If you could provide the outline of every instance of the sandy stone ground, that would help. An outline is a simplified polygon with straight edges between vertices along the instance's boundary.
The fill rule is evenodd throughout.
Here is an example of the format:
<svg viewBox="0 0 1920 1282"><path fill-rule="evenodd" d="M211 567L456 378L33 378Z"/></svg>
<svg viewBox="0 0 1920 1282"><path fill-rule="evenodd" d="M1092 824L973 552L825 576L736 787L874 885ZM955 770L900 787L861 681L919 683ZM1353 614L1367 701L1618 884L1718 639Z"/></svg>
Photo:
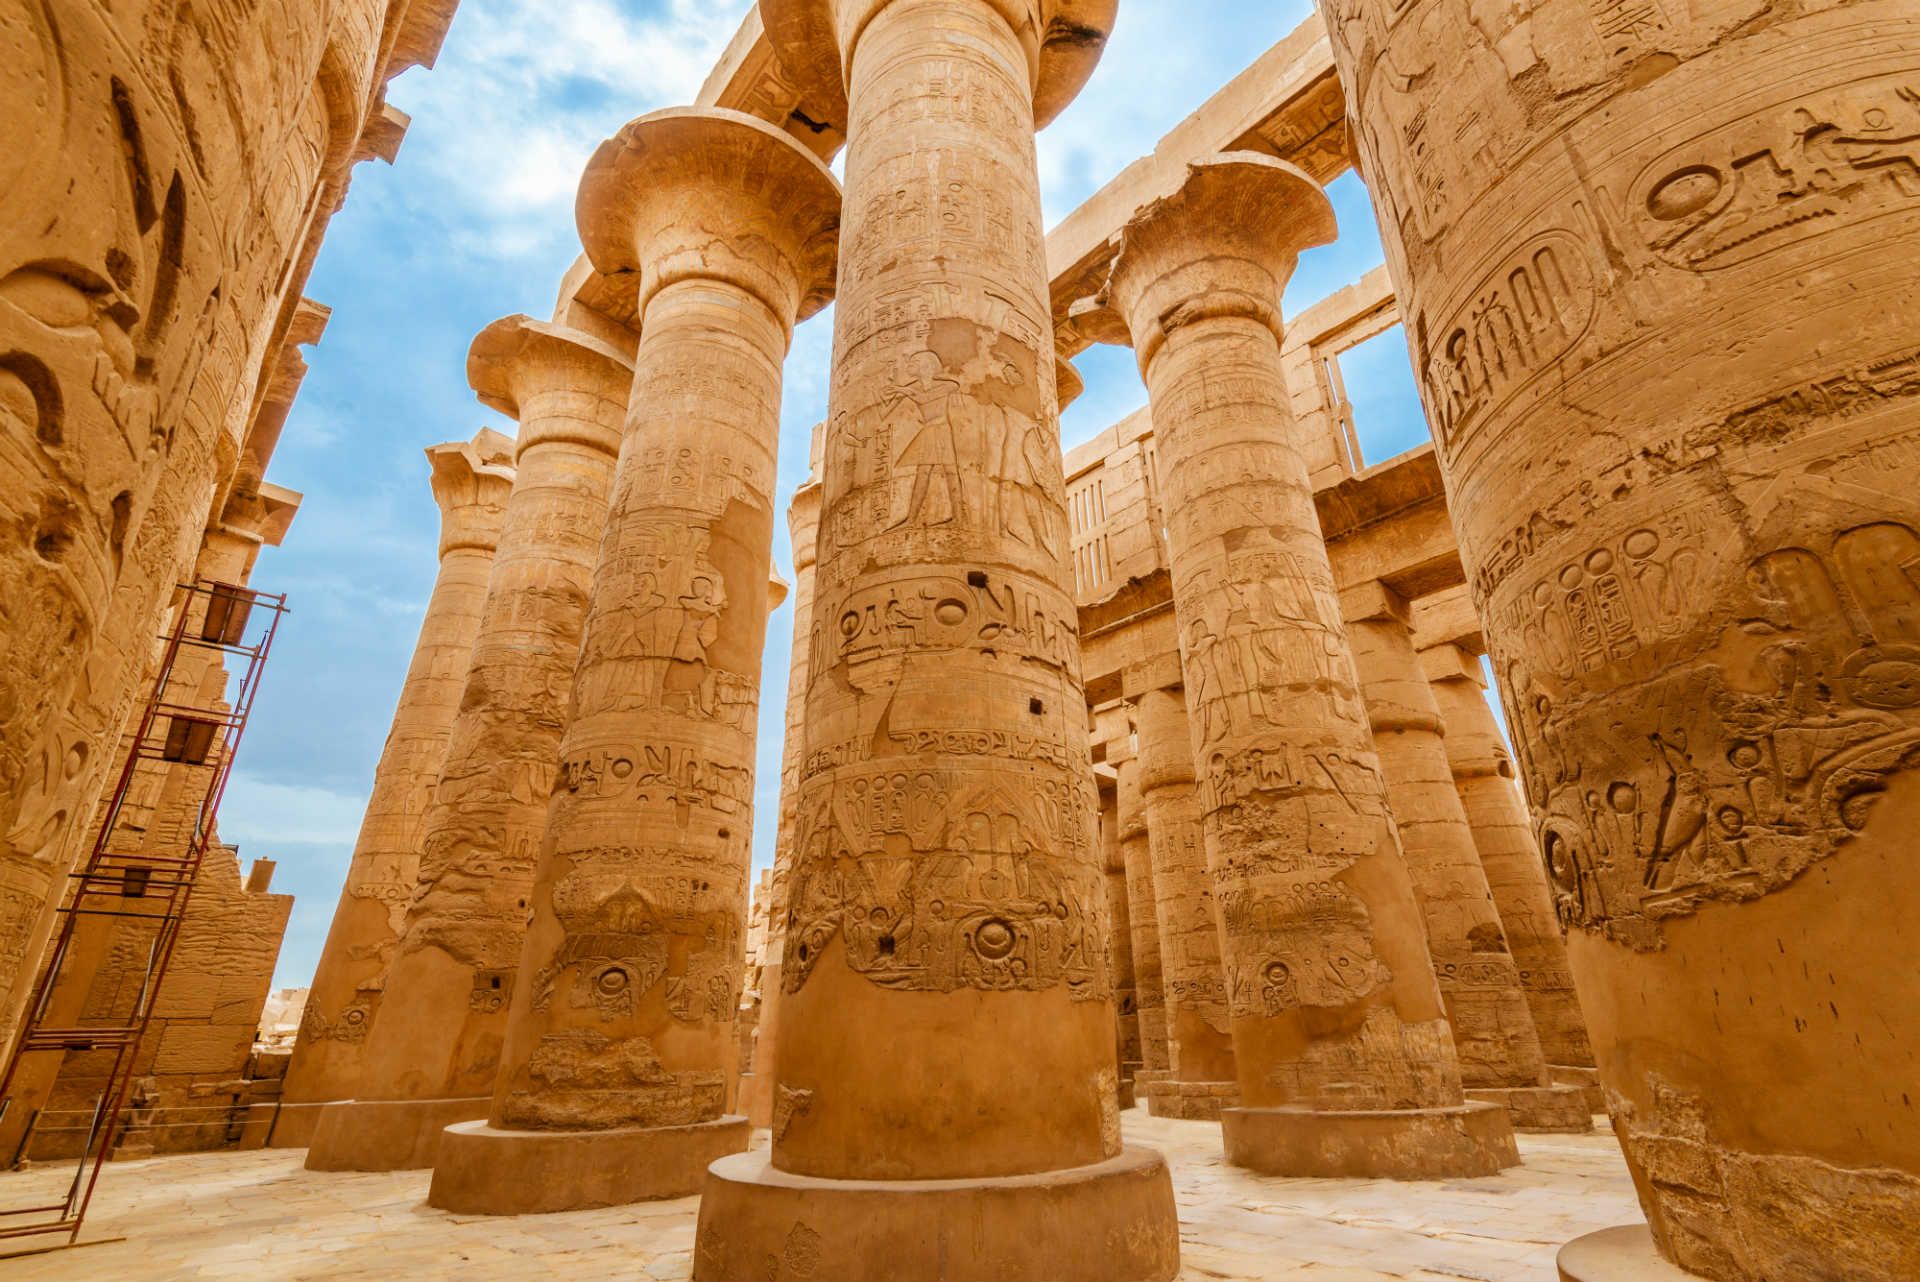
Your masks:
<svg viewBox="0 0 1920 1282"><path fill-rule="evenodd" d="M304 1171L301 1150L277 1150L113 1163L103 1174L81 1248L0 1261L4 1282L386 1282L600 1280L673 1282L690 1276L697 1201L692 1199L599 1211L494 1219L450 1215L424 1206L427 1173L317 1174ZM1292 1282L1552 1282L1558 1245L1581 1233L1641 1219L1627 1172L1612 1134L1520 1136L1524 1165L1496 1177L1440 1182L1275 1179L1234 1170L1222 1162L1216 1124L1150 1118L1137 1108L1124 1115L1128 1141L1158 1146L1172 1164L1182 1223L1183 1282L1216 1279ZM18 1205L61 1184L68 1172L44 1168L0 1178L0 1206Z"/></svg>

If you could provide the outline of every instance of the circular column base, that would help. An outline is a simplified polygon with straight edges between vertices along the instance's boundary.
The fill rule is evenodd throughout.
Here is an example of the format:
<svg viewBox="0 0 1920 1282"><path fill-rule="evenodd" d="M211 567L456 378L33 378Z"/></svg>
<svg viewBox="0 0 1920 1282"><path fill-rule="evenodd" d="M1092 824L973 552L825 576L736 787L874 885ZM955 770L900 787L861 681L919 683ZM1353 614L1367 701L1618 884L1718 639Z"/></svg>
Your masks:
<svg viewBox="0 0 1920 1282"><path fill-rule="evenodd" d="M914 1181L851 1181L806 1177L776 1170L766 1153L739 1154L712 1164L701 1201L694 1264L694 1282L770 1282L792 1276L853 1282L1168 1282L1179 1270L1179 1231L1170 1174L1159 1152L1129 1147L1118 1156L1096 1165L1028 1175L968 1180Z"/></svg>
<svg viewBox="0 0 1920 1282"><path fill-rule="evenodd" d="M1294 1107L1225 1109L1221 1117L1225 1155L1230 1163L1261 1173L1280 1176L1331 1178L1437 1179L1494 1175L1521 1162L1506 1110L1496 1105L1470 1100L1460 1106L1419 1110L1371 1111L1321 1111Z"/></svg>
<svg viewBox="0 0 1920 1282"><path fill-rule="evenodd" d="M435 1165L442 1132L451 1124L485 1118L491 1107L490 1096L459 1099L371 1101L349 1100L324 1105L312 1133L305 1162L306 1170L363 1172L426 1169Z"/></svg>
<svg viewBox="0 0 1920 1282"><path fill-rule="evenodd" d="M1486 1089L1472 1088L1465 1090L1467 1099L1503 1106L1507 1109L1511 1126L1517 1132L1588 1133L1593 1130L1593 1117L1586 1092L1577 1086L1555 1085L1551 1086Z"/></svg>
<svg viewBox="0 0 1920 1282"><path fill-rule="evenodd" d="M746 1117L728 1116L709 1122L673 1127L547 1132L497 1129L480 1120L447 1127L426 1200L430 1206L456 1213L482 1215L543 1214L684 1197L699 1192L709 1163L748 1148L752 1128Z"/></svg>
<svg viewBox="0 0 1920 1282"><path fill-rule="evenodd" d="M1560 1282L1704 1282L1697 1275L1684 1271L1660 1256L1647 1225L1638 1224L1602 1230L1571 1241L1559 1253L1557 1262Z"/></svg>

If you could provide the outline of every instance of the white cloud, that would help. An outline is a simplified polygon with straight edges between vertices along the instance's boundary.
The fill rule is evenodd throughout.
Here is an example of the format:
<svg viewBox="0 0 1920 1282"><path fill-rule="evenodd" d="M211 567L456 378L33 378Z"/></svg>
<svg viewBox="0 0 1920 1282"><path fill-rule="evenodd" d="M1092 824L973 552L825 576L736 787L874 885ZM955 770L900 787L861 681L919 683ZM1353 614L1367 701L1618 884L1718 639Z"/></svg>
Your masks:
<svg viewBox="0 0 1920 1282"><path fill-rule="evenodd" d="M572 204L580 175L594 148L628 120L649 110L691 102L752 0L658 0L643 7L611 0L542 0L538 3L468 4L462 8L438 67L429 74L411 73L393 96L414 118L404 159L431 172L430 188L444 197L444 207L434 212L463 250L487 257L522 257L572 237Z"/></svg>
<svg viewBox="0 0 1920 1282"><path fill-rule="evenodd" d="M222 841L245 847L252 856L271 857L275 847L289 843L352 846L357 839L367 796L305 785L270 782L237 768L220 808L218 823Z"/></svg>

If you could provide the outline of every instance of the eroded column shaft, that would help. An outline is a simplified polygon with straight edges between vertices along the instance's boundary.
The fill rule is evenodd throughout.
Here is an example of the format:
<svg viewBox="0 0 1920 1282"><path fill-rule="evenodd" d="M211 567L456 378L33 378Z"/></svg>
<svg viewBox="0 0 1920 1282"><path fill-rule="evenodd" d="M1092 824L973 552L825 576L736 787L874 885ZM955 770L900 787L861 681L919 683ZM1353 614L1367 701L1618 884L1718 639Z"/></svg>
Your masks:
<svg viewBox="0 0 1920 1282"><path fill-rule="evenodd" d="M683 1126L720 1118L732 1064L751 856L754 744L766 620L781 377L789 324L743 288L709 278L667 285L647 302L627 426L597 571L538 874L506 1051L492 1109L493 1126L521 1130Z"/></svg>
<svg viewBox="0 0 1920 1282"><path fill-rule="evenodd" d="M1430 948L1460 1060L1462 1081L1470 1096L1507 1105L1515 1127L1585 1132L1592 1119L1582 1092L1552 1084L1515 959L1511 953L1449 763L1439 711L1413 643L1405 602L1388 586L1372 582L1348 589L1343 601L1382 770L1406 859L1424 914Z"/></svg>
<svg viewBox="0 0 1920 1282"><path fill-rule="evenodd" d="M1421 656L1443 724L1448 761L1522 985L1544 1053L1550 1065L1592 1068L1593 1054L1568 965L1565 938L1554 912L1548 881L1506 745L1487 701L1477 659L1450 645L1424 650Z"/></svg>
<svg viewBox="0 0 1920 1282"><path fill-rule="evenodd" d="M1391 819L1303 457L1290 435L1287 393L1274 332L1252 317L1217 315L1173 329L1145 365L1154 408L1195 759L1201 764L1208 854L1216 880L1243 1101L1250 1106L1297 1105L1335 1109L1419 1109L1460 1103L1459 1069L1426 944L1426 933Z"/></svg>
<svg viewBox="0 0 1920 1282"><path fill-rule="evenodd" d="M419 880L365 1055L361 1100L422 1100L485 1097L492 1091L528 914L534 864L545 824L594 564L605 520L625 392L609 376L599 388L578 368L558 363L531 376L538 384L522 397L517 470L461 706L423 827Z"/></svg>
<svg viewBox="0 0 1920 1282"><path fill-rule="evenodd" d="M1139 1078L1149 1084L1165 1078L1171 1068L1163 957L1157 913L1157 889L1147 819L1140 791L1138 758L1132 756L1119 762L1115 814L1124 869L1142 1067Z"/></svg>
<svg viewBox="0 0 1920 1282"><path fill-rule="evenodd" d="M419 872L421 828L440 773L466 686L512 483L509 441L495 436L503 451L489 463L465 443L435 447L434 491L442 516L438 569L409 668L397 702L343 890L309 992L299 1034L282 1091L284 1103L303 1104L354 1098L360 1088L362 1050L380 1001L385 973L400 937Z"/></svg>
<svg viewBox="0 0 1920 1282"><path fill-rule="evenodd" d="M783 1044L774 1161L781 1170L820 1176L892 1179L995 1176L1097 1163L1119 1151L1107 961L1098 928L1105 890L1094 839L1093 790L1078 655L1035 149L1032 56L996 5L974 0L892 0L859 30L847 77L851 116L819 576L820 645L808 676L807 749L827 763L802 784L780 1035Z"/></svg>
<svg viewBox="0 0 1920 1282"><path fill-rule="evenodd" d="M1192 750L1183 695L1179 690L1155 689L1140 696L1138 720L1142 804L1148 832L1165 995L1169 1066L1169 1080L1150 1096L1150 1110L1157 1116L1217 1118L1221 1108L1237 1101L1238 1086L1216 908L1206 854L1202 809L1195 785Z"/></svg>

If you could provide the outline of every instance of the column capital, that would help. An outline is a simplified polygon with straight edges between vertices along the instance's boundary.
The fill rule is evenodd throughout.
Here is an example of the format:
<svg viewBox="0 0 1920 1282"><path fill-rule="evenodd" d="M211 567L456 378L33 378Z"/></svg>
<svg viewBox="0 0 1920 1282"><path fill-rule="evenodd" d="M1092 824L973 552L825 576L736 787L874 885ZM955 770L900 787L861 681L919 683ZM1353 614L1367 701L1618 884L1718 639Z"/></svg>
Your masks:
<svg viewBox="0 0 1920 1282"><path fill-rule="evenodd" d="M638 276L638 310L641 316L661 288L685 280L723 280L756 296L788 327L825 307L834 294L842 195L832 171L785 132L748 114L725 109L680 107L654 112L632 121L597 149L580 182L575 219L588 257L602 274Z"/></svg>
<svg viewBox="0 0 1920 1282"><path fill-rule="evenodd" d="M796 491L788 511L788 521L796 573L803 572L817 563L817 534L823 507L823 488L818 481L811 480Z"/></svg>
<svg viewBox="0 0 1920 1282"><path fill-rule="evenodd" d="M1076 303L1069 312L1079 329L1095 342L1133 345L1144 370L1172 331L1194 322L1225 317L1253 319L1284 341L1280 300L1301 251L1333 242L1337 233L1332 207L1319 185L1292 164L1257 153L1232 151L1191 163L1178 188L1141 204L1112 241L1113 259L1106 287L1098 297Z"/></svg>
<svg viewBox="0 0 1920 1282"><path fill-rule="evenodd" d="M467 370L469 383L483 405L521 421L523 403L532 397L556 390L573 390L625 406L633 377L633 355L587 333L518 314L501 319L482 330L470 347ZM523 421L518 446L520 454L533 445L565 436L613 456L619 451L619 431L578 415L540 424L537 437Z"/></svg>
<svg viewBox="0 0 1920 1282"><path fill-rule="evenodd" d="M765 31L784 71L801 90L808 116L846 133L849 119L847 75L860 35L893 0L759 0ZM1028 55L1036 128L1046 128L1077 96L1094 73L1116 20L1119 0L975 0L1005 21L1020 39Z"/></svg>
<svg viewBox="0 0 1920 1282"><path fill-rule="evenodd" d="M470 441L441 443L424 450L431 469L430 487L443 517L439 553L443 558L453 550L465 548L493 552L497 547L515 474L511 462L514 451L514 440L492 429L481 429Z"/></svg>

